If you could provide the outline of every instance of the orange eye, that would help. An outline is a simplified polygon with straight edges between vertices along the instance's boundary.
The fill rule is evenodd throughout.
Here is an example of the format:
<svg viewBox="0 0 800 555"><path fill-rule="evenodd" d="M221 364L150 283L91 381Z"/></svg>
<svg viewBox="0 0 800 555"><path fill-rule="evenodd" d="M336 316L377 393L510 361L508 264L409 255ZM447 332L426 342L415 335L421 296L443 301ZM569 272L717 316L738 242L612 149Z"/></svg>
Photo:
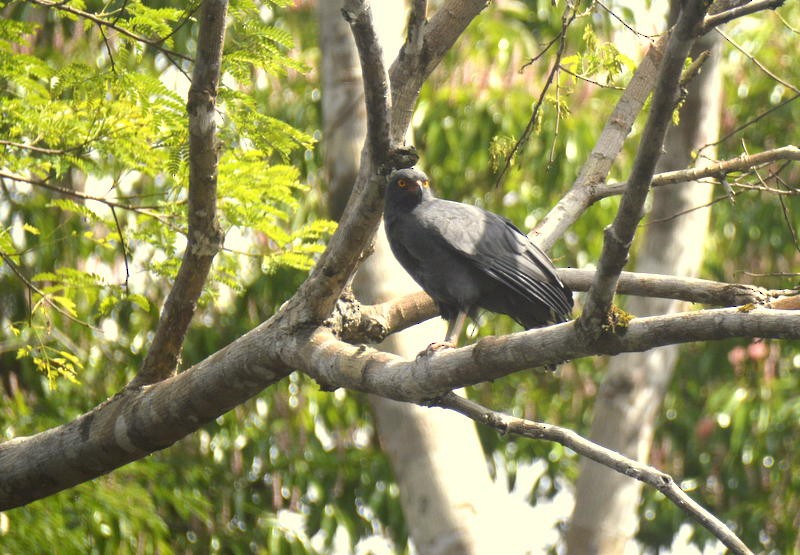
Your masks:
<svg viewBox="0 0 800 555"><path fill-rule="evenodd" d="M397 183L399 187L403 188L407 187L408 184L406 180L404 179L399 179Z"/></svg>

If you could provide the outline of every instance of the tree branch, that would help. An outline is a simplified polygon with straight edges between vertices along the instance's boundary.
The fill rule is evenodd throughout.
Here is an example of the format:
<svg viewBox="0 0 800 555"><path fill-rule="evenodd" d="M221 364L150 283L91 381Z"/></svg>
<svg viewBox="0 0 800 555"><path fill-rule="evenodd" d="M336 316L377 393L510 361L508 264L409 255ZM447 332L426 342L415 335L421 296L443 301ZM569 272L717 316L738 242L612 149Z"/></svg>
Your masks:
<svg viewBox="0 0 800 555"><path fill-rule="evenodd" d="M620 272L628 260L628 252L639 222L643 216L643 208L649 188L678 96L680 78L684 63L694 42L697 27L705 14L705 1L691 0L684 5L668 41L653 97L650 114L642 136L626 191L622 198L615 220L605 231L603 250L598 264L598 268L583 311L578 320L578 325L582 332L593 337L599 335L607 313L610 308Z"/></svg>
<svg viewBox="0 0 800 555"><path fill-rule="evenodd" d="M760 0L752 2L706 17L700 29L700 34L705 34L714 28L741 17L765 10L773 10L783 5L786 0Z"/></svg>
<svg viewBox="0 0 800 555"><path fill-rule="evenodd" d="M653 467L629 458L595 443L568 429L553 425L514 417L487 408L473 401L450 392L432 401L430 405L452 410L464 415L478 423L494 428L504 434L509 433L533 439L540 439L558 443L602 465L653 487L662 493L677 506L710 532L735 553L744 554L752 553L742 541L722 522L696 502L679 487L671 476Z"/></svg>
<svg viewBox="0 0 800 555"><path fill-rule="evenodd" d="M549 250L556 241L583 213L594 201L595 191L604 183L636 119L652 90L663 55L665 41L662 39L650 47L618 101L607 121L592 151L571 188L538 224L528 236L545 251Z"/></svg>
<svg viewBox="0 0 800 555"><path fill-rule="evenodd" d="M753 155L743 154L738 157L722 161L706 166L666 172L654 176L650 186L654 187L699 180L710 177L723 178L731 173L750 170L778 160L785 160L800 161L800 148L793 145L788 145L780 148L764 151ZM626 182L595 188L592 202L611 196L624 193L628 186Z"/></svg>
<svg viewBox="0 0 800 555"><path fill-rule="evenodd" d="M286 376L289 372L274 357L274 345L281 340L279 327L269 322L260 326L186 371L153 385L140 388L127 388L104 403L72 421L29 437L18 437L0 445L0 511L23 505L107 473L116 468L167 447Z"/></svg>
<svg viewBox="0 0 800 555"><path fill-rule="evenodd" d="M131 39L153 47L165 54L177 58L191 62L193 58L167 48L162 45L166 37L158 39L151 39L137 34L92 13L75 8L64 2L52 2L48 0L26 0L27 2L56 10L65 12L92 22L101 27L108 27Z"/></svg>
<svg viewBox="0 0 800 555"><path fill-rule="evenodd" d="M214 258L222 245L223 235L216 217L218 152L216 139L215 106L225 32L225 21L228 4L226 0L205 0L200 16L197 58L188 95L187 109L189 120L189 161L188 224L187 246L175 281L166 300L150 347L138 374L128 387L136 387L162 380L175 373L185 337L210 270Z"/></svg>
<svg viewBox="0 0 800 555"><path fill-rule="evenodd" d="M326 391L342 387L375 394L397 400L417 403L435 398L453 389L496 379L520 370L554 364L586 356L618 354L624 352L640 352L664 345L745 337L785 339L800 339L800 312L746 306L738 308L713 309L642 318L634 318L627 323L605 327L601 336L588 342L573 322L497 337L486 337L469 346L440 352L408 361L363 345L355 346L337 339L329 329L321 328L290 338L282 350L285 364L310 374Z"/></svg>
<svg viewBox="0 0 800 555"><path fill-rule="evenodd" d="M621 272L617 290L618 294L674 299L695 303L725 307L749 305L768 305L774 308L789 308L800 297L798 291L790 289L767 289L753 285L719 282L708 280L667 275L629 272ZM343 296L337 304L333 316L326 323L337 336L348 342L378 343L387 336L439 315L439 311L432 299L425 293L421 291L374 305L361 305L351 296ZM562 268L557 271L562 281L574 291L588 291L595 274L594 270Z"/></svg>

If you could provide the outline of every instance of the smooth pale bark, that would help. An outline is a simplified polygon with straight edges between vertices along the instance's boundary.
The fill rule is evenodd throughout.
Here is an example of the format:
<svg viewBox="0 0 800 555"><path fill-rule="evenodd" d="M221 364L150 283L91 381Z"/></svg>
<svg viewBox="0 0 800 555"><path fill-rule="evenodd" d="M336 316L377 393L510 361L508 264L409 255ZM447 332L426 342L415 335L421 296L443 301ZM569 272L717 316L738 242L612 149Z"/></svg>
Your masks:
<svg viewBox="0 0 800 555"><path fill-rule="evenodd" d="M626 353L612 358L598 396L590 438L594 441L642 462L648 460L656 420L678 356L677 344L638 353ZM642 484L584 459L576 488L576 502L567 537L569 554L622 553L638 528L638 510ZM706 184L695 182L652 190L653 204L645 237L636 259L636 271L684 276L696 276L702 264L704 239L707 233L709 209L696 210L676 218L659 221L691 208L701 206L710 201L713 189ZM669 131L658 171L681 169L691 165L691 150L716 141L718 133L721 104L721 82L719 68L719 49L711 35L696 44L693 57L702 50L713 48L713 53L700 74L690 85L688 98L680 114L680 125ZM666 299L631 297L625 309L638 316L674 313L687 308L684 302ZM715 152L705 149L703 155L713 157Z"/></svg>
<svg viewBox="0 0 800 555"><path fill-rule="evenodd" d="M502 507L503 497L491 479L474 423L449 411L428 409L375 396L369 396L380 440L394 470L408 527L417 550L423 554L454 554L485 553L499 545L510 546L512 537L524 538L522 534L513 532L500 515L511 516L509 508ZM337 218L344 208L357 174L366 128L363 92L359 63L350 31L341 16L341 1L319 3L323 88L323 143L330 215ZM372 304L389 300L420 289L392 257L382 227L377 234L373 253L362 265L354 281L354 289L360 301ZM443 337L445 329L441 319L435 319L392 336L380 345L379 349L412 358L430 343ZM373 15L380 38L399 38L397 20L402 19L403 2L373 4ZM384 52L390 55L399 48L399 43L384 46ZM522 552L520 546L510 552Z"/></svg>

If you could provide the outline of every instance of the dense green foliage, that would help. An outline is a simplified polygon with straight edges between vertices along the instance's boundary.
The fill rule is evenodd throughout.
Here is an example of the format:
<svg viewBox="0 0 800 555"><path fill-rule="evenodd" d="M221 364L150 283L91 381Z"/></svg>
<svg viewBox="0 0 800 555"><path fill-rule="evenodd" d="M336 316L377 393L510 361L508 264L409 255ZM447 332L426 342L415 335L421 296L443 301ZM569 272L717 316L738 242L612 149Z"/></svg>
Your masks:
<svg viewBox="0 0 800 555"><path fill-rule="evenodd" d="M151 39L168 36L162 51L71 13L18 2L0 2L0 153L0 253L0 375L4 385L0 422L5 438L31 434L71 419L115 392L135 375L184 246L187 167L185 96L191 63L173 53L193 55L197 1L180 10L153 3L70 2L64 5L98 14L118 27ZM86 484L0 516L0 541L5 552L32 553L57 544L63 553L148 552L320 553L374 534L387 536L402 550L407 540L396 488L361 397L348 392L323 393L306 377L297 374L165 451ZM332 227L322 216L321 157L313 139L320 134L315 14L306 3L239 1L232 3L219 108L221 152L219 202L228 250L220 254L183 354L184 367L203 359L272 314L295 290ZM529 229L573 181L619 93L562 72L548 91L531 136L498 189L493 171L525 128L555 51L519 72L561 29L561 14L547 3L528 1L495 6L479 17L423 90L413 124L421 162L441 196L484 204ZM734 522L748 544L788 553L797 542L800 461L791 439L798 434L800 346L733 341L687 348L666 401L653 456L656 464L674 475L726 521ZM797 278L751 277L743 273L796 272L800 259L789 228L800 211L798 197L743 190L735 203L719 202L712 207L713 232L703 277L790 288ZM568 363L554 377L520 373L470 392L487 405L587 432L604 361L597 359ZM734 49L726 49L726 95L723 135L774 107L769 115L720 143L720 158L777 146L797 134L798 102L781 105L795 94L769 78ZM593 81L623 87L634 66L611 45L629 37L602 9L578 16L567 33L566 68ZM577 457L549 444L509 439L481 430L490 463L513 484L518 469L542 457L549 467L529 493L532 504L554 496L577 472ZM730 35L786 82L800 82L789 53L797 37L772 14L762 14L730 27ZM552 251L559 266L585 266L599 257L603 228L613 216L617 201L609 199L592 208ZM640 541L650 548L667 545L686 516L656 493L646 492ZM507 319L486 317L472 334L505 333L516 329ZM616 179L625 179L636 138L612 172ZM778 174L789 185L799 180L796 165ZM789 22L798 20L797 5L780 12Z"/></svg>

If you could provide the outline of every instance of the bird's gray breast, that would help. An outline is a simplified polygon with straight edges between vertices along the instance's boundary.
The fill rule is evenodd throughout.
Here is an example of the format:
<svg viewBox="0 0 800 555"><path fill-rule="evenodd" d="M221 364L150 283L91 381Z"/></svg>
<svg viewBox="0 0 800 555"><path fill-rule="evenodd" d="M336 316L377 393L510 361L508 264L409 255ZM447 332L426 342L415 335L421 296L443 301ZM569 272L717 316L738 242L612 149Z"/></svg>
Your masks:
<svg viewBox="0 0 800 555"><path fill-rule="evenodd" d="M474 270L460 252L452 246L453 239L461 236L464 232L464 226L475 222L465 222L459 210L441 209L441 201L436 203L424 203L407 213L395 215L386 221L387 235L394 254L411 276L437 301L468 308L475 306L480 295L480 290L473 276Z"/></svg>

